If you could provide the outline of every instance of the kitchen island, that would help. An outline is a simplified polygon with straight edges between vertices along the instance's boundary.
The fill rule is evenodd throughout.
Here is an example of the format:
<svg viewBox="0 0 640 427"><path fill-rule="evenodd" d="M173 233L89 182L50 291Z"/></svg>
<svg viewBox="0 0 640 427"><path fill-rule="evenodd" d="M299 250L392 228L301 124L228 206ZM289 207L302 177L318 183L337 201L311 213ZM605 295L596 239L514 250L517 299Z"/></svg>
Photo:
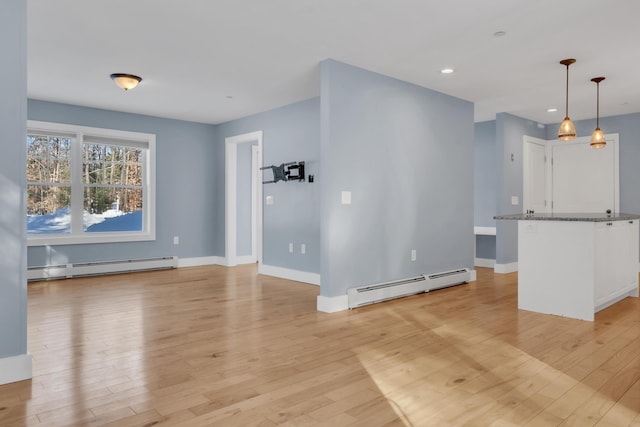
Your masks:
<svg viewBox="0 0 640 427"><path fill-rule="evenodd" d="M595 313L629 296L638 298L639 234L639 214L569 214L565 213L547 214L535 214L495 215L496 220L518 220L518 308L537 312L593 321Z"/></svg>

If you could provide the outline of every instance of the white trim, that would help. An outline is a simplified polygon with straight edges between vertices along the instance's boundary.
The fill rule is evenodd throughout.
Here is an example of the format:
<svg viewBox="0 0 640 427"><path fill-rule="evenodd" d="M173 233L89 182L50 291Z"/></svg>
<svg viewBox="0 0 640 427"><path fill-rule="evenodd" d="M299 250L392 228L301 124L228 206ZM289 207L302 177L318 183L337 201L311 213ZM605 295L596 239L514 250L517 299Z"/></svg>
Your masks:
<svg viewBox="0 0 640 427"><path fill-rule="evenodd" d="M244 256L237 256L236 259L236 265L253 264L257 262L257 260L255 256L251 255L246 255Z"/></svg>
<svg viewBox="0 0 640 427"><path fill-rule="evenodd" d="M333 297L327 297L320 295L317 298L317 311L328 313L332 313L347 310L348 308L348 295L344 295Z"/></svg>
<svg viewBox="0 0 640 427"><path fill-rule="evenodd" d="M32 355L28 353L26 354L3 358L0 359L0 385L6 384L29 379L32 379Z"/></svg>
<svg viewBox="0 0 640 427"><path fill-rule="evenodd" d="M258 270L259 274L262 274L276 277L311 284L316 285L320 285L320 274L295 270L279 267L259 264Z"/></svg>
<svg viewBox="0 0 640 427"><path fill-rule="evenodd" d="M475 266L479 267L494 268L496 261L497 260L493 259L475 258L474 265Z"/></svg>
<svg viewBox="0 0 640 427"><path fill-rule="evenodd" d="M474 270L470 270L469 273L470 273L470 277L469 282L473 282L477 280L477 272Z"/></svg>
<svg viewBox="0 0 640 427"><path fill-rule="evenodd" d="M494 266L494 272L500 274L506 274L519 271L518 270L518 262L511 262L513 263L501 264L496 263Z"/></svg>
<svg viewBox="0 0 640 427"><path fill-rule="evenodd" d="M263 131L258 131L225 138L225 253L228 267L237 265L237 193L237 145L243 143L258 141L258 171L262 165L262 147ZM262 218L261 214L262 196L262 187L260 184L257 189L260 200L258 211L259 219L257 222L257 253L258 261L261 265L262 259Z"/></svg>
<svg viewBox="0 0 640 427"><path fill-rule="evenodd" d="M496 235L496 227L490 227L474 226L474 234L477 235Z"/></svg>
<svg viewBox="0 0 640 427"><path fill-rule="evenodd" d="M260 169L258 168L260 148L254 145L251 148L251 254L254 262L257 262L257 223L259 216L257 207L262 198L257 198L258 189L262 184L258 182L258 178Z"/></svg>
<svg viewBox="0 0 640 427"><path fill-rule="evenodd" d="M204 257L182 258L178 258L178 268L189 267L203 266L210 265L226 265L226 259L222 257L211 256L209 257Z"/></svg>

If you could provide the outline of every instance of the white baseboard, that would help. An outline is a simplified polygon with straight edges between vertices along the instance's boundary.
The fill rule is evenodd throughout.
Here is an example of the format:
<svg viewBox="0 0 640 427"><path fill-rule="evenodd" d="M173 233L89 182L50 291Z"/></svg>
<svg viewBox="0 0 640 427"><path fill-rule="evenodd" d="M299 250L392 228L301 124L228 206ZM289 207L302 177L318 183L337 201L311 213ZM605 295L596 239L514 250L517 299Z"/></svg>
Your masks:
<svg viewBox="0 0 640 427"><path fill-rule="evenodd" d="M518 263L516 262L511 262L513 263L501 264L496 263L494 266L494 272L500 274L506 274L519 271L518 270Z"/></svg>
<svg viewBox="0 0 640 427"><path fill-rule="evenodd" d="M326 297L321 295L317 297L317 311L329 313L335 313L333 312L343 311L348 309L348 295L343 295L335 297Z"/></svg>
<svg viewBox="0 0 640 427"><path fill-rule="evenodd" d="M214 256L208 257L181 258L178 259L178 268L187 267L192 267L210 265L225 265L225 258Z"/></svg>
<svg viewBox="0 0 640 427"><path fill-rule="evenodd" d="M0 359L0 385L30 379L32 378L32 354L24 354Z"/></svg>
<svg viewBox="0 0 640 427"><path fill-rule="evenodd" d="M255 256L249 255L245 255L247 256L238 256L235 258L236 262L237 265L252 264L257 262L257 260Z"/></svg>
<svg viewBox="0 0 640 427"><path fill-rule="evenodd" d="M494 268L495 263L496 265L496 261L497 260L493 259L475 258L474 265L475 266L479 267Z"/></svg>
<svg viewBox="0 0 640 427"><path fill-rule="evenodd" d="M258 273L261 274L307 283L315 285L320 285L320 275L315 273L306 272L261 264L263 265L259 265Z"/></svg>

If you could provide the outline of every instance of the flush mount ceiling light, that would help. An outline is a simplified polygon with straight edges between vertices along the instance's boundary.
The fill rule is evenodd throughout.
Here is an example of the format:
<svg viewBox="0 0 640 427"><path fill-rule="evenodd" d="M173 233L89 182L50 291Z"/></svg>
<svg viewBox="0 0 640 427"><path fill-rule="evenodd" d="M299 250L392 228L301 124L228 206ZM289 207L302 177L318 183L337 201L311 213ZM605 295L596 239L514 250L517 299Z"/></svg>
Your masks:
<svg viewBox="0 0 640 427"><path fill-rule="evenodd" d="M575 126L569 117L568 112L568 95L569 73L569 66L577 61L574 59L570 58L560 61L560 65L561 64L566 66L566 95L565 104L566 106L565 117L563 121L560 126L558 133L558 138L563 141L568 141L572 140L576 138L576 133Z"/></svg>
<svg viewBox="0 0 640 427"><path fill-rule="evenodd" d="M454 73L455 70L452 68L444 68L439 71L443 74L450 74Z"/></svg>
<svg viewBox="0 0 640 427"><path fill-rule="evenodd" d="M135 75L122 73L115 73L110 75L111 79L113 80L115 84L126 91L134 88L142 81L141 77Z"/></svg>
<svg viewBox="0 0 640 427"><path fill-rule="evenodd" d="M600 149L606 147L606 140L603 132L599 126L599 85L601 81L605 80L605 77L597 77L590 79L597 84L597 119L596 128L592 135L590 144L591 148L596 149Z"/></svg>

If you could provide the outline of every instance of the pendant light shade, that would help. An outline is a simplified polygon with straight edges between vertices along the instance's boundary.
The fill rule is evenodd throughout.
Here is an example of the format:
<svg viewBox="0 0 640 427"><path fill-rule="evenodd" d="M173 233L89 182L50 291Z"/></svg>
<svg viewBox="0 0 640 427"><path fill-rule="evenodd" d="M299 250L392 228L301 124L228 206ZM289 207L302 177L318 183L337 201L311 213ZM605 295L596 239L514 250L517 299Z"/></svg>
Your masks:
<svg viewBox="0 0 640 427"><path fill-rule="evenodd" d="M138 76L130 74L119 73L115 73L110 75L111 79L113 80L115 84L126 91L134 88L143 80Z"/></svg>
<svg viewBox="0 0 640 427"><path fill-rule="evenodd" d="M605 77L598 77L590 79L597 84L597 121L596 128L591 136L591 140L590 144L591 148L596 149L600 149L606 147L606 140L603 132L599 126L599 85L601 81L605 80Z"/></svg>
<svg viewBox="0 0 640 427"><path fill-rule="evenodd" d="M576 133L575 126L569 117L568 112L568 96L569 74L569 66L577 61L574 59L571 58L560 61L560 65L561 64L566 66L566 96L565 103L566 107L565 112L565 117L563 121L560 126L558 133L558 138L563 141L568 141L572 140L576 138Z"/></svg>
<svg viewBox="0 0 640 427"><path fill-rule="evenodd" d="M563 141L568 141L572 140L576 138L576 130L574 124L568 116L563 120L560 126L558 133L558 138Z"/></svg>

